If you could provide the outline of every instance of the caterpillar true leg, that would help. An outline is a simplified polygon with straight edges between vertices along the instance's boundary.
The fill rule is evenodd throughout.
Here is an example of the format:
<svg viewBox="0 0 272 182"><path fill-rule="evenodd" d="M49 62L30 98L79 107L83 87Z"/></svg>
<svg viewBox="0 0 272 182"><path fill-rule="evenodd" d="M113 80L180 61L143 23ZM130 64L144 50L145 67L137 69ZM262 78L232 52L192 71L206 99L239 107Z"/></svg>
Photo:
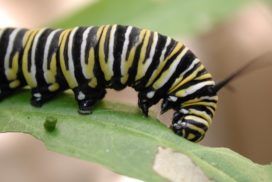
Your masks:
<svg viewBox="0 0 272 182"><path fill-rule="evenodd" d="M150 107L155 104L158 103L161 98L162 97L158 94L157 94L155 90L151 89L147 89L143 91L139 91L138 98L138 106L142 111L145 115L146 116L148 116L148 112Z"/></svg>

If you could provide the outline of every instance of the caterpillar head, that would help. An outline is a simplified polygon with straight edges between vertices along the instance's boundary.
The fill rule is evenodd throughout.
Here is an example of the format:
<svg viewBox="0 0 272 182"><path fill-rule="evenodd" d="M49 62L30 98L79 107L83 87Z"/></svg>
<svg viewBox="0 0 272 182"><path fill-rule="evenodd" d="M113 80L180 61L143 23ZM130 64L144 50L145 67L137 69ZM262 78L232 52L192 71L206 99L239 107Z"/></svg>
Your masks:
<svg viewBox="0 0 272 182"><path fill-rule="evenodd" d="M232 80L250 72L256 68L256 64L259 64L270 59L272 51L271 53L270 51L265 53L260 56L253 59L246 64L242 67L232 73L224 79L214 85L207 86L193 93L191 88L187 88L187 91L183 92L182 91L183 95L179 95L179 97L175 98L175 93L171 96L168 95L164 100L162 106L162 113L166 111L171 108L176 110L172 123L171 127L174 132L175 133L191 141L197 142L202 140L204 137L206 132L210 125L216 108L217 100L217 93L228 84ZM193 88L198 88L197 84L195 81Z"/></svg>
<svg viewBox="0 0 272 182"><path fill-rule="evenodd" d="M181 110L175 113L171 127L171 128L176 134L185 138L188 140L195 142L199 142L200 141L204 138L205 134L209 127L211 120L211 115L210 117L208 116L210 119L207 120L199 116L195 115L195 113L190 110L185 109L181 109ZM198 111L197 111L198 113L200 112Z"/></svg>
<svg viewBox="0 0 272 182"><path fill-rule="evenodd" d="M174 132L178 135L183 137L191 141L198 142L204 138L205 134L211 123L216 107L218 98L216 93L213 90L213 85L210 85L198 90L198 91L184 97L179 97L172 95L168 95L163 101L161 108L162 113L168 110L168 109L172 109L177 110L175 111L171 127Z"/></svg>

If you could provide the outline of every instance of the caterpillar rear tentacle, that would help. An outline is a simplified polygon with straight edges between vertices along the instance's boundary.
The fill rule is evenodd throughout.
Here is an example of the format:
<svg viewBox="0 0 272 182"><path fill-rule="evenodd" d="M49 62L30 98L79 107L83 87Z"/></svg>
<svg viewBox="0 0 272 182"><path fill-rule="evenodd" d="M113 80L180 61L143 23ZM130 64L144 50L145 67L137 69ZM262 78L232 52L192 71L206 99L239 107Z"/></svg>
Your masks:
<svg viewBox="0 0 272 182"><path fill-rule="evenodd" d="M0 99L7 97L15 90L26 85L30 86L32 94L31 101L32 106L40 107L59 93L67 89L72 89L81 114L89 114L96 103L103 99L106 93L106 88L120 90L128 86L133 87L138 93L138 105L147 117L149 108L163 99L162 108L162 113L174 108L175 112L171 128L175 133L191 141L201 141L209 127L216 108L217 98L216 92L212 89L215 85L211 75L195 55L183 44L171 38L149 30L130 26L112 25L103 26L79 27L68 29L53 29L47 28L32 30L13 28L0 29Z"/></svg>

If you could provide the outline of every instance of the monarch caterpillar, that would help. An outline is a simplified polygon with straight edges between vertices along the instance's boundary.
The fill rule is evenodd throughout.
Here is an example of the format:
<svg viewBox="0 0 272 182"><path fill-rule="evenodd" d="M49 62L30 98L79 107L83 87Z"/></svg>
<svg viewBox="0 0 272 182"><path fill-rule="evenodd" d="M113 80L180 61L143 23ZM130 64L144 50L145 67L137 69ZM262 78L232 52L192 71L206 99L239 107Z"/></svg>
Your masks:
<svg viewBox="0 0 272 182"><path fill-rule="evenodd" d="M53 29L47 28L32 30L17 28L10 28L0 29L0 99L3 99L14 92L18 88L26 85L30 86L32 95L30 103L34 106L39 107L59 93L67 89L72 89L79 106L79 113L84 114L90 113L94 104L105 96L107 88L119 90L131 85L138 93L138 105L145 115L148 115L148 109L162 98L161 113L173 108L175 111L171 127L175 133L191 141L200 141L204 136L212 121L218 99L217 91L225 85L232 78L226 79L224 83L215 84L211 75L195 55L183 44L171 38L146 29L140 29L132 26L112 25L103 26L79 27L68 29Z"/></svg>

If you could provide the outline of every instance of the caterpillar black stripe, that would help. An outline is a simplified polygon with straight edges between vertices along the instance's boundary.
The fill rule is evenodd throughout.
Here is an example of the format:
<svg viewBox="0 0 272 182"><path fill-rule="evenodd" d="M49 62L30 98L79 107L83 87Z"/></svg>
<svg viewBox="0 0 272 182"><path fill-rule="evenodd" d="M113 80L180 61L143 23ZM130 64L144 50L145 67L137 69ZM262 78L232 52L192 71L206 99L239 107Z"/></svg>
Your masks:
<svg viewBox="0 0 272 182"><path fill-rule="evenodd" d="M105 96L107 88L120 90L128 86L133 87L138 93L138 104L144 114L148 116L148 109L162 98L163 102L161 107L162 113L173 108L175 111L171 128L175 133L192 141L200 141L204 136L212 121L218 98L216 94L218 90L210 74L196 56L183 44L159 33L130 26L111 25L103 26L79 27L69 29L54 29L46 28L34 30L11 28L0 29L0 100L14 92L17 88L27 85L31 87L32 96L31 101L32 106L40 106L52 98L58 93L68 89L72 89L79 106L79 112L83 114L90 113L94 104Z"/></svg>

